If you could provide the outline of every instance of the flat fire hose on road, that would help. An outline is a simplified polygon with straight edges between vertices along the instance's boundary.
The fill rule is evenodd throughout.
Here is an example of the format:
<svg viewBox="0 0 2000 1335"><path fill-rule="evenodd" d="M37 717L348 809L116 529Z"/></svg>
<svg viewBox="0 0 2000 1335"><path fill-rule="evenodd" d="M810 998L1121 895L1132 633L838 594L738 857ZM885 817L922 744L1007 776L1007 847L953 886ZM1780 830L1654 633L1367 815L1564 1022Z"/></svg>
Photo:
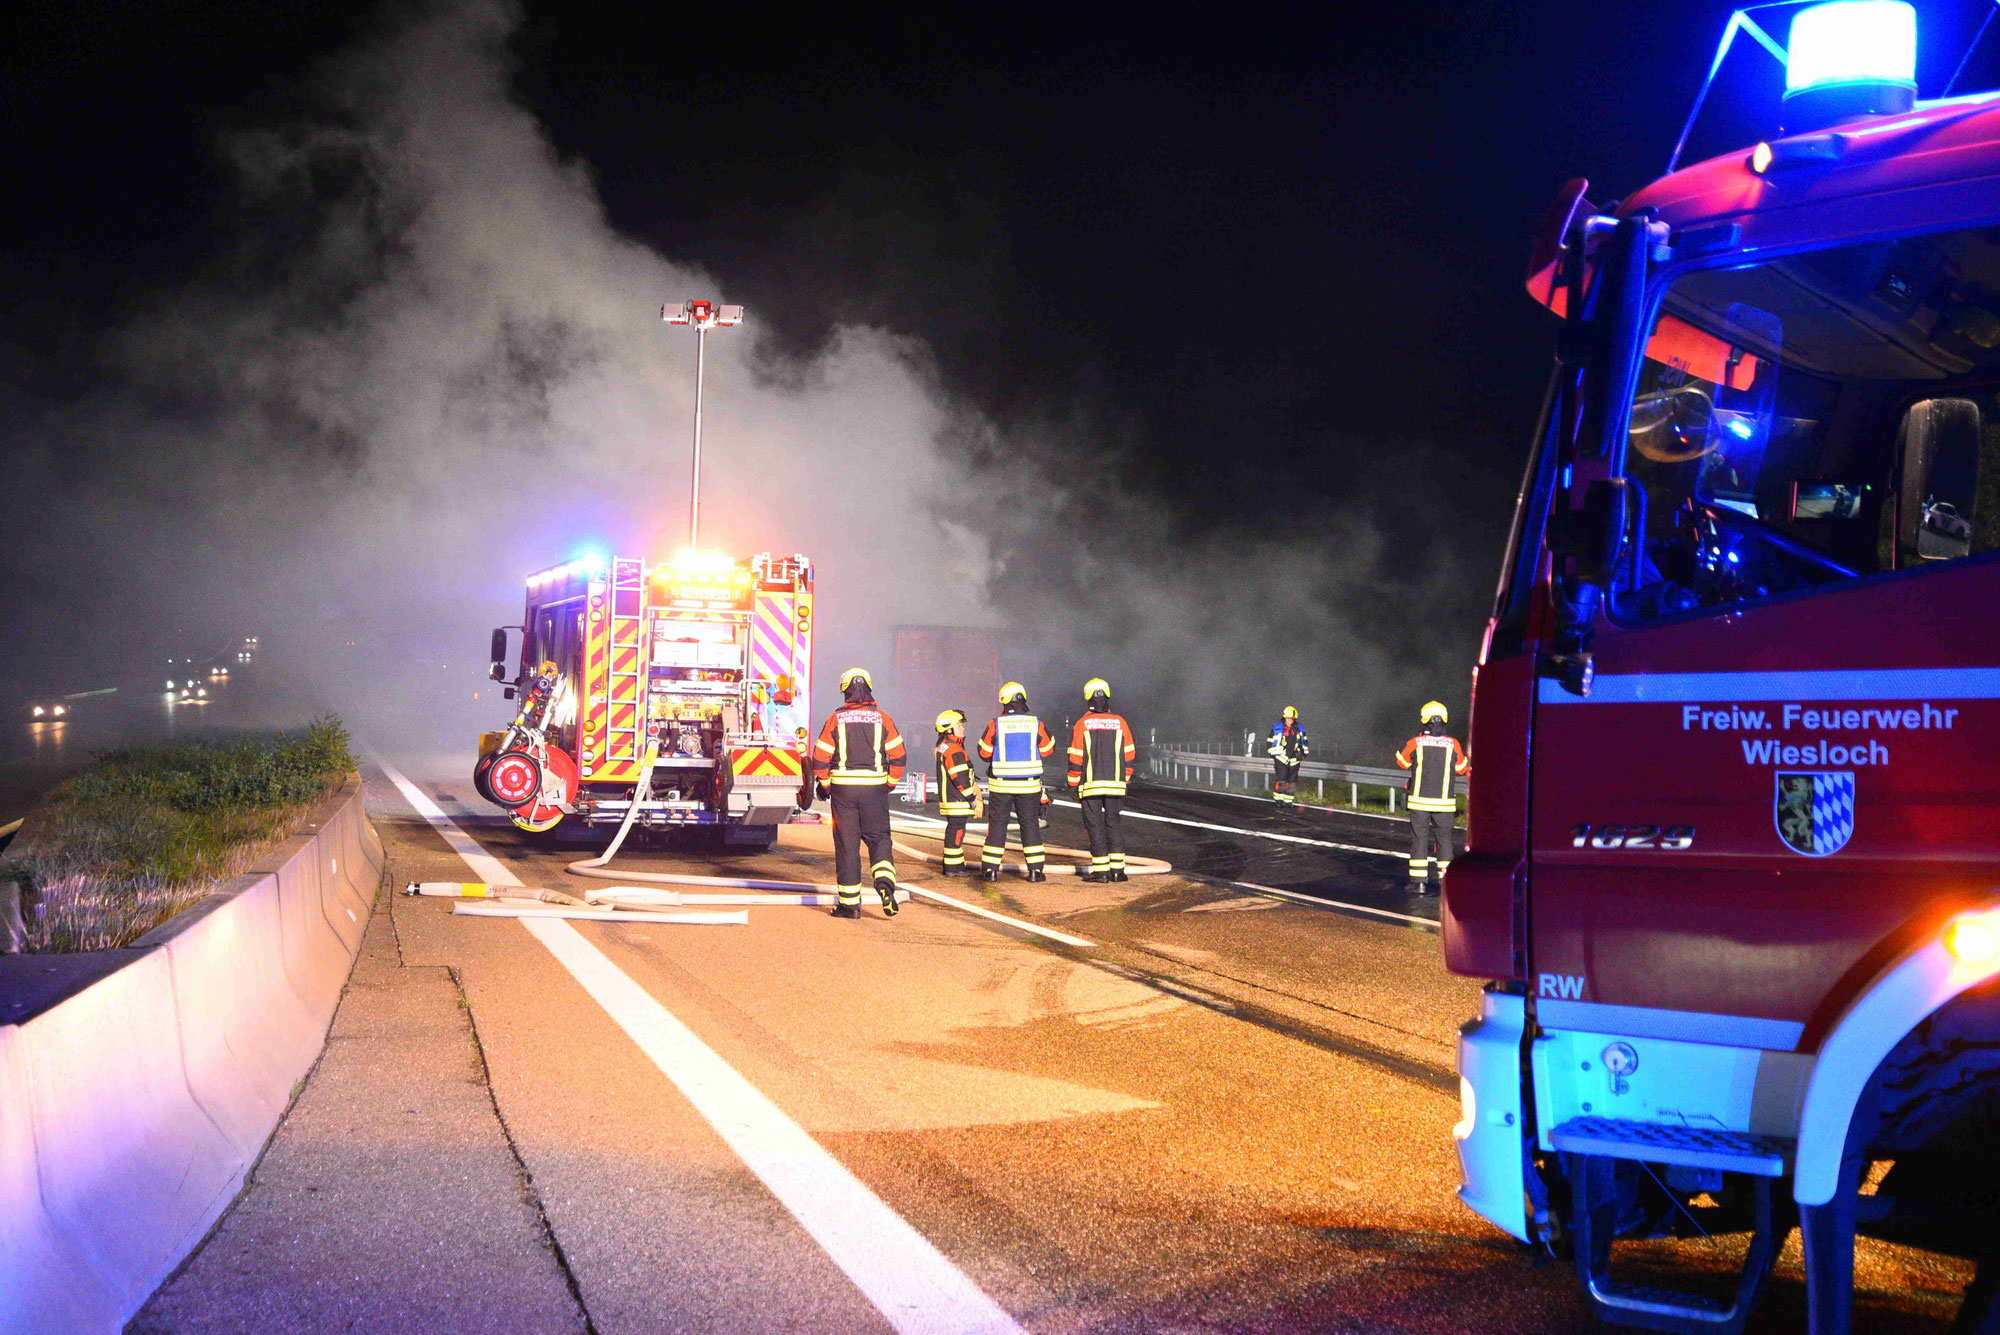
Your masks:
<svg viewBox="0 0 2000 1335"><path fill-rule="evenodd" d="M707 912L668 914L657 910L692 905L828 906L837 903L836 886L827 883L707 876L697 874L614 870L608 866L630 833L639 810L638 794L647 791L657 754L657 744L649 741L643 753L633 800L612 841L601 855L568 864L568 875L633 883L586 891L582 900L557 890L451 882L411 883L406 893L460 899L453 912L463 916L556 917L606 921L704 923L745 923L748 913ZM892 830L927 837L942 837L942 822L904 816L892 818ZM1172 871L1170 862L1130 856L1126 869L1129 875L1159 875ZM895 841L894 851L928 863L942 864L942 856ZM934 897L921 888L898 884L897 898L904 903L916 896ZM659 889L655 886L706 886L740 893L706 893ZM1082 867L1058 864L1045 868L1049 875L1079 875ZM1048 852L1088 860L1088 851L1053 846ZM984 847L985 824L968 824L968 836L976 831L981 838L967 841ZM1005 870L1022 875L1026 868L1010 864Z"/></svg>

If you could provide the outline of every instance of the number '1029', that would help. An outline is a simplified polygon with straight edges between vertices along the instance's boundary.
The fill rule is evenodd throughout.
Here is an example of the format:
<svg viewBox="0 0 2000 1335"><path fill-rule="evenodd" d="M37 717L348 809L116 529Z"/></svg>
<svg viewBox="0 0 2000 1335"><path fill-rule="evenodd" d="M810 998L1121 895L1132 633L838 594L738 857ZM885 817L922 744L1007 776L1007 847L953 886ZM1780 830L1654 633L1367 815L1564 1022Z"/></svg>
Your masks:
<svg viewBox="0 0 2000 1335"><path fill-rule="evenodd" d="M1572 848L1588 847L1603 850L1620 849L1640 851L1685 851L1693 845L1697 831L1695 826L1609 825L1577 824L1571 828Z"/></svg>

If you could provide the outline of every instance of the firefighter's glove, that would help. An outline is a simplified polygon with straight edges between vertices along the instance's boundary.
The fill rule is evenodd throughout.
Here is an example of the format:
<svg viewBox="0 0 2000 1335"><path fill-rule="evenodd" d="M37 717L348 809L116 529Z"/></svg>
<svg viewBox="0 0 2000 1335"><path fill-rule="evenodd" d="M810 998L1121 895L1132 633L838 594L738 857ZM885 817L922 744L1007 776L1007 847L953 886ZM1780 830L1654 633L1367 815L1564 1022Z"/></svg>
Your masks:
<svg viewBox="0 0 2000 1335"><path fill-rule="evenodd" d="M817 781L814 786L815 796L821 800L829 800L831 793L831 785L824 781Z"/></svg>

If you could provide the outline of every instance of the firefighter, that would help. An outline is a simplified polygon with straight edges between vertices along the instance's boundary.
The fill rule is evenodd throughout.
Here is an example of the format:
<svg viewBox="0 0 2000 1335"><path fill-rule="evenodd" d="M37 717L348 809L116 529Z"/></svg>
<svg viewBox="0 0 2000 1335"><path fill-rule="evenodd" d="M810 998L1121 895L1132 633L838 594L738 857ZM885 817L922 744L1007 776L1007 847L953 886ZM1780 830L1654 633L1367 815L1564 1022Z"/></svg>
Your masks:
<svg viewBox="0 0 2000 1335"><path fill-rule="evenodd" d="M1430 700L1420 710L1421 731L1407 741L1395 758L1399 767L1412 771L1406 790L1411 825L1412 843L1408 866L1410 889L1416 893L1435 893L1440 887L1443 873L1451 860L1456 809L1455 778L1468 772L1469 760L1458 741L1447 735L1448 711L1442 703Z"/></svg>
<svg viewBox="0 0 2000 1335"><path fill-rule="evenodd" d="M1046 798L1043 786L1043 760L1054 751L1054 741L1047 729L1030 710L1024 686L1010 681L1000 688L998 699L1001 715L988 723L977 748L980 758L988 764L988 809L982 859L982 878L997 882L1004 853L1010 812L1018 825L1028 882L1045 882L1046 849L1042 841L1040 809Z"/></svg>
<svg viewBox="0 0 2000 1335"><path fill-rule="evenodd" d="M1273 803L1282 808L1296 809L1296 783L1301 763L1310 753L1310 741L1299 719L1299 712L1296 707L1288 705L1283 708L1281 718L1272 726L1267 752L1274 761L1274 774L1271 791Z"/></svg>
<svg viewBox="0 0 2000 1335"><path fill-rule="evenodd" d="M946 823L942 861L942 875L954 877L970 874L965 865L964 842L967 821L980 815L981 795L964 747L966 719L961 710L948 709L937 715L936 778L939 796L939 811Z"/></svg>
<svg viewBox="0 0 2000 1335"><path fill-rule="evenodd" d="M1093 678L1082 687L1087 711L1075 722L1068 751L1068 784L1077 790L1091 849L1091 869L1080 879L1091 882L1122 882L1127 880L1121 820L1122 802L1134 771L1136 748L1130 724L1111 709L1110 686L1103 678Z"/></svg>
<svg viewBox="0 0 2000 1335"><path fill-rule="evenodd" d="M818 796L831 799L837 900L832 916L858 919L862 887L860 845L865 840L872 863L869 871L886 916L898 913L889 808L890 789L902 780L905 768L905 745L893 720L874 700L871 675L863 668L850 668L839 678L844 702L828 717L813 746L813 766Z"/></svg>

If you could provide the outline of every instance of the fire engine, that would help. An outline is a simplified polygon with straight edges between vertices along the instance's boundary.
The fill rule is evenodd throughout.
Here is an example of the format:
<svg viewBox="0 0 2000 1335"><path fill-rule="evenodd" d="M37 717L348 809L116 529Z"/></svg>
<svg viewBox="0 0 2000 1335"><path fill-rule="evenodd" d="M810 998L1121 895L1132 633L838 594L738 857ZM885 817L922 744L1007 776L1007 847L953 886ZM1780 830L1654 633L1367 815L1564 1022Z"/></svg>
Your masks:
<svg viewBox="0 0 2000 1335"><path fill-rule="evenodd" d="M483 735L473 782L482 796L508 810L517 826L540 834L570 821L583 826L621 825L636 802L635 824L647 828L719 826L725 843L768 849L779 827L809 803L808 765L814 605L812 565L806 557L760 554L743 563L719 554L687 551L667 562L586 556L528 577L523 625L492 632L492 679L505 681L509 631L520 630L519 665L506 693L523 701L508 728Z"/></svg>
<svg viewBox="0 0 2000 1335"><path fill-rule="evenodd" d="M1970 1257L1978 1265L1956 1330L2000 1331L2000 1141L2000 350L2000 93L1915 99L1915 11L1891 0L1746 9L1733 17L1710 79L1739 34L1784 63L1786 92L1767 141L1677 169L1614 206L1593 206L1581 180L1565 188L1535 244L1528 287L1561 321L1557 356L1475 678L1469 847L1446 876L1441 935L1448 969L1485 981L1481 1015L1461 1030L1460 1199L1506 1233L1574 1261L1590 1311L1611 1323L1672 1332L1739 1330L1792 1229L1801 1235L1809 1330L1826 1335L1852 1327L1856 1232ZM1726 1279L1658 1239L1739 1234Z"/></svg>

